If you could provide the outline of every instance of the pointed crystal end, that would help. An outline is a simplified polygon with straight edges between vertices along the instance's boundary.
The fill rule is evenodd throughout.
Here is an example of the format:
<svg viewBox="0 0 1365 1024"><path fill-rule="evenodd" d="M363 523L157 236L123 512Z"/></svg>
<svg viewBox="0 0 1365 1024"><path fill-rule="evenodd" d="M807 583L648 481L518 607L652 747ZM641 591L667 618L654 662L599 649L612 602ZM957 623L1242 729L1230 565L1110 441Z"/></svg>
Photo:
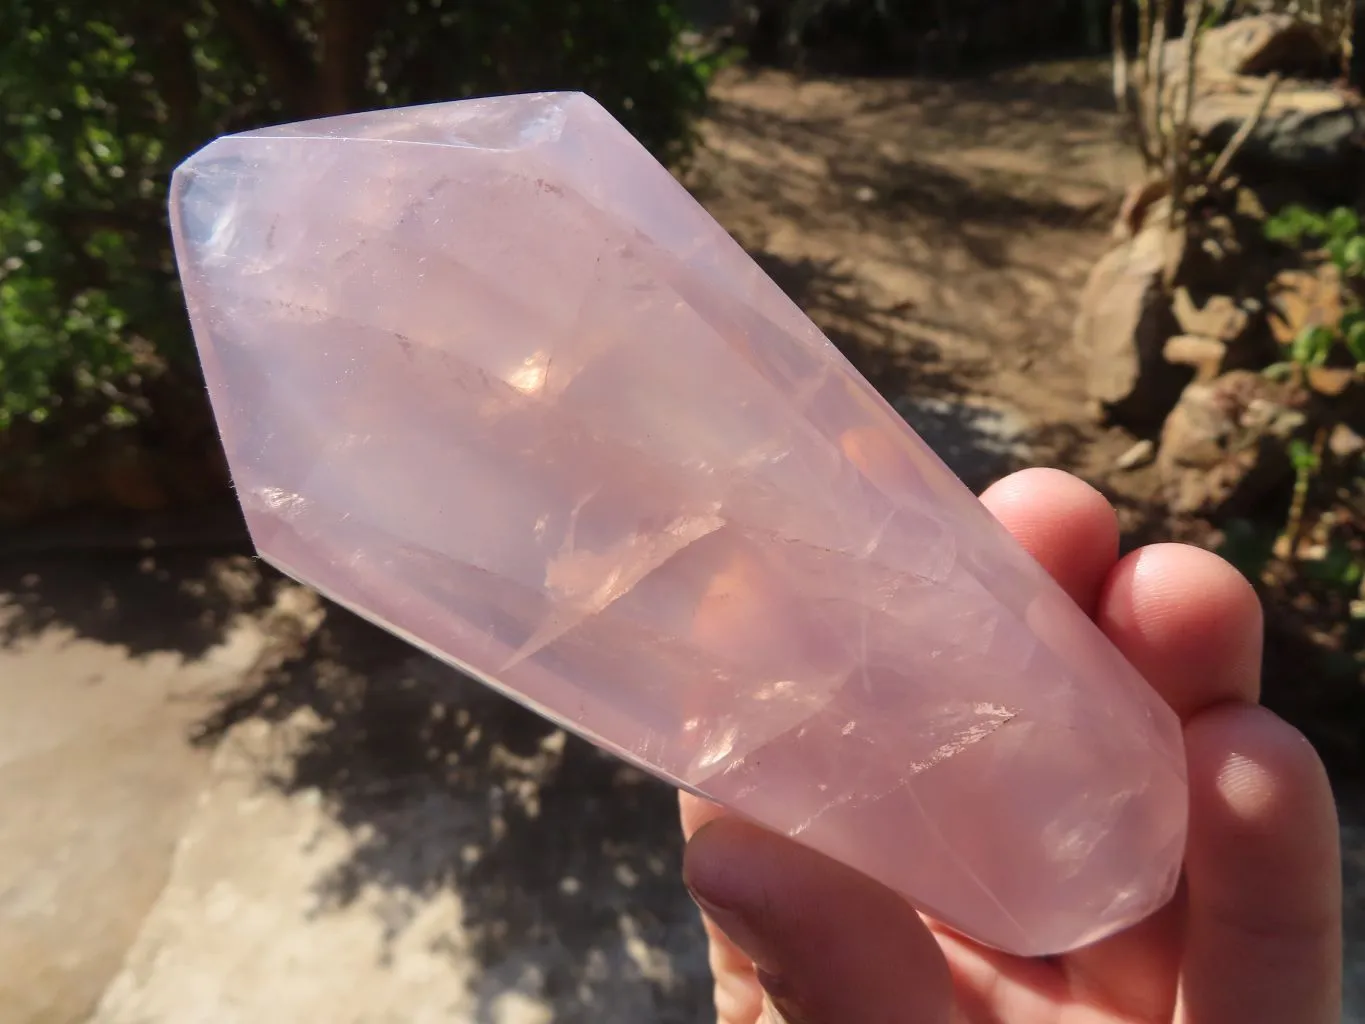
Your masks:
<svg viewBox="0 0 1365 1024"><path fill-rule="evenodd" d="M756 264L615 120L582 94L487 99L349 116L220 138L176 171L171 202L177 257L214 410L255 543L264 557L322 592L626 759L870 874L976 940L1019 954L1059 953L1131 925L1167 901L1176 885L1185 833L1186 782L1179 723L1150 687Z"/></svg>

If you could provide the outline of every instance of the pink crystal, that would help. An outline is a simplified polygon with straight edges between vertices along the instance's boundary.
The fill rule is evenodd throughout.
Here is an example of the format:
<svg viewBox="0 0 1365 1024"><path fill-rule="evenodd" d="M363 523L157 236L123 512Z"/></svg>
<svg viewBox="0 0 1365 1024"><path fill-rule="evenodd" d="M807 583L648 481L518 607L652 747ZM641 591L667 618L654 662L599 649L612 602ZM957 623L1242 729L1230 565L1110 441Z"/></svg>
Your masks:
<svg viewBox="0 0 1365 1024"><path fill-rule="evenodd" d="M1183 853L1187 800L1180 724L1152 689L761 269L617 122L585 95L546 93L344 116L220 138L176 171L172 207L177 255L210 394L253 539L265 560L628 761L875 876L942 921L989 945L1025 955L1064 952L1139 921L1171 897Z"/></svg>

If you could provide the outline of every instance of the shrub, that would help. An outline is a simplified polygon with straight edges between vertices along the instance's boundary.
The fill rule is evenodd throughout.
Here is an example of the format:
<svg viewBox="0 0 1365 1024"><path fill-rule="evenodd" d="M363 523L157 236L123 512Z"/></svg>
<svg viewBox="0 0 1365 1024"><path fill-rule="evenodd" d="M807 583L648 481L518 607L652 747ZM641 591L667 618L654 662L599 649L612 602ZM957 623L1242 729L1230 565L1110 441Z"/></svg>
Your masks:
<svg viewBox="0 0 1365 1024"><path fill-rule="evenodd" d="M267 124L351 110L507 92L573 88L594 94L662 159L681 158L691 142L689 123L704 102L709 64L679 47L682 23L673 3L587 0L215 0L213 4L151 4L140 0L10 0L0 7L0 404L0 430L17 416L40 420L61 403L99 402L119 417L124 393L149 368L193 364L167 233L164 202L170 172L188 153L219 134Z"/></svg>

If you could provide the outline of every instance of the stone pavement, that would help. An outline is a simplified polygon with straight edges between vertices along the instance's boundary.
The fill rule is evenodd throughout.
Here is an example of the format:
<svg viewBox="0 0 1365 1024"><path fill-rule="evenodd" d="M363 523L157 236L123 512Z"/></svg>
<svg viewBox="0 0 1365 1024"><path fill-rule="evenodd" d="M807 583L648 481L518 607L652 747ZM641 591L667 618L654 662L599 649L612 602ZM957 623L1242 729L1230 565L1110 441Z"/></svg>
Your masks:
<svg viewBox="0 0 1365 1024"><path fill-rule="evenodd" d="M57 626L0 647L0 1020L7 1024L60 1024L84 1019L113 975L165 883L176 844L208 774L208 757L187 743L187 731L217 689L236 680L255 655L250 634L238 633L191 662L168 650L133 657L125 648L77 636L69 627ZM0 608L0 623L16 615L13 605Z"/></svg>

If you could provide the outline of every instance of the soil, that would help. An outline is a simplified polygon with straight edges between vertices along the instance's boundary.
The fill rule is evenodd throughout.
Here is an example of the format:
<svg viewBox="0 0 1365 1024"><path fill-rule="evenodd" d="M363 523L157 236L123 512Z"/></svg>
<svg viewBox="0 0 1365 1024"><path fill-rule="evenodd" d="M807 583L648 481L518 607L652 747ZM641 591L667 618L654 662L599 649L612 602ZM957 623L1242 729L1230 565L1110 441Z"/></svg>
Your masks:
<svg viewBox="0 0 1365 1024"><path fill-rule="evenodd" d="M1086 409L1080 362L1069 340L1077 295L1092 264L1103 251L1122 189L1141 169L1121 139L1100 63L1078 61L960 80L800 80L779 72L737 73L721 78L703 135L706 146L687 178L698 196L888 397L918 399L968 395L1018 410L1034 425L1029 440L1035 458L1088 472L1105 469L1125 439L1097 427Z"/></svg>

